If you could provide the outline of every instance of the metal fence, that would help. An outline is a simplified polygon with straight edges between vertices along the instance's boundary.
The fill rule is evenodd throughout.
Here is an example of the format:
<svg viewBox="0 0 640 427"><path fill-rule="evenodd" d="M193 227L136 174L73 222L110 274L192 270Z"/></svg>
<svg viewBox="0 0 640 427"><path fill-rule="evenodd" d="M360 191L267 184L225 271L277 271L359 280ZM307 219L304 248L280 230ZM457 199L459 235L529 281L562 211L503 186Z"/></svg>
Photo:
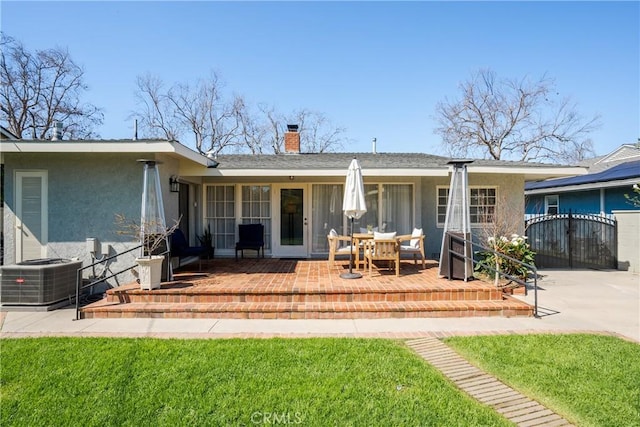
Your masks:
<svg viewBox="0 0 640 427"><path fill-rule="evenodd" d="M551 215L530 216L525 222L526 235L531 248L536 254L535 262L538 268L617 268L617 223L614 218L602 215L575 213L570 212Z"/></svg>
<svg viewBox="0 0 640 427"><path fill-rule="evenodd" d="M539 318L538 311L538 274L536 265L528 264L487 247L478 244L469 239L465 239L464 236L453 234L449 236L453 243L446 252L447 262L447 270L446 277L450 280L456 277L456 262L458 264L457 268L460 269L460 265L470 260L474 271L478 261L474 256L482 252L490 253L504 261L518 264L525 267L528 271L527 278L523 279L498 270L487 264L485 267L501 278L505 278L523 286L525 291L525 295L528 295L528 280L532 278L532 286L534 293L534 317Z"/></svg>
<svg viewBox="0 0 640 427"><path fill-rule="evenodd" d="M80 318L81 295L83 291L96 285L104 282L109 279L117 276L134 268L135 264L130 265L130 266L109 275L104 275L100 277L85 281L83 279L83 271L89 269L93 269L98 265L111 260L128 253L141 249L143 245L139 245L95 262L90 265L77 269L75 301L75 320L79 320Z"/></svg>

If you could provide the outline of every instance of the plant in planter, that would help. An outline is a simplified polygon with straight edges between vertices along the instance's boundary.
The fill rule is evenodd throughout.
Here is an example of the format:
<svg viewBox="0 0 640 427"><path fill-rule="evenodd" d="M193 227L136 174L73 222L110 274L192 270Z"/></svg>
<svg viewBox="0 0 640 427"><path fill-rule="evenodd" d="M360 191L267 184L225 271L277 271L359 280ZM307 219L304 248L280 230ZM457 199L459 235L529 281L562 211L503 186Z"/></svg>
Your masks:
<svg viewBox="0 0 640 427"><path fill-rule="evenodd" d="M515 262L489 251L483 251L478 253L480 259L476 266L475 270L481 272L494 279L494 284L499 285L500 274L505 274L524 281L526 280L530 271L525 265ZM514 233L510 239L504 236L488 238L488 248L496 252L529 265L534 265L535 259L535 252L531 250L530 246L526 241L526 236L520 236Z"/></svg>
<svg viewBox="0 0 640 427"><path fill-rule="evenodd" d="M201 236L198 236L198 239L201 245L208 249L208 257L209 259L213 258L215 249L213 245L213 238L212 234L210 230L210 226L208 225L204 232Z"/></svg>
<svg viewBox="0 0 640 427"><path fill-rule="evenodd" d="M138 280L142 289L149 290L159 288L162 275L162 266L165 253L167 249L165 244L168 237L179 227L180 219L176 220L172 226L168 227L153 221L146 222L141 224L127 218L121 214L116 214L116 224L118 227L117 234L130 236L142 243L142 255L135 259L139 267L138 274Z"/></svg>

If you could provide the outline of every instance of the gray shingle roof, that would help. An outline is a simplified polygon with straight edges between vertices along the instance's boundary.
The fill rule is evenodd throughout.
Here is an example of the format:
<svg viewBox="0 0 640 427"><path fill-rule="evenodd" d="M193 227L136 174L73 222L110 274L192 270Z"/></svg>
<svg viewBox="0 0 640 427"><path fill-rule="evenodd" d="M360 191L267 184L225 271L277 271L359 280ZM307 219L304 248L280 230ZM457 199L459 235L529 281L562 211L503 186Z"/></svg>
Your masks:
<svg viewBox="0 0 640 427"><path fill-rule="evenodd" d="M345 170L353 158L358 158L362 169L412 169L447 168L451 158L421 153L304 153L300 154L254 155L247 154L227 155L218 155L219 169L330 169ZM553 165L536 163L494 160L474 160L472 165L481 166L500 166L504 167L515 166L538 167L567 167L563 165Z"/></svg>
<svg viewBox="0 0 640 427"><path fill-rule="evenodd" d="M216 158L219 164L218 169L223 170L329 170L344 171L354 157L358 159L363 169L384 169L397 170L426 169L447 169L452 158L424 153L344 153L310 153L288 154L221 154ZM512 161L481 159L474 159L471 166L499 167L506 168L510 167L541 168L564 168L569 165L561 165L516 161ZM116 147L120 144L138 143L149 144L149 148L153 148L153 143L164 143L169 142L161 139L139 139L135 141L128 139L101 139L99 140L63 140L58 143L110 144ZM168 141L183 147L195 156L204 160L204 156L177 141ZM29 144L48 142L43 140L22 140L18 142ZM50 147L55 147L55 141Z"/></svg>

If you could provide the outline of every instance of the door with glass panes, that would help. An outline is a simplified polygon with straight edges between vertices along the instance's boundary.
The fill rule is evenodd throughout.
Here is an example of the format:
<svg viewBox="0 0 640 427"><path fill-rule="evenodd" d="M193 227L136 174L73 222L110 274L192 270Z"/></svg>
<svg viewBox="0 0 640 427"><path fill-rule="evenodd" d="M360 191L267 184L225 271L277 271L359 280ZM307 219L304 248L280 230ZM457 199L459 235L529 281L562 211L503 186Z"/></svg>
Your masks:
<svg viewBox="0 0 640 427"><path fill-rule="evenodd" d="M277 257L306 257L309 255L308 244L308 227L309 221L308 214L307 185L303 184L295 185L290 185L274 186L274 205L276 212L276 216L273 223L273 255Z"/></svg>

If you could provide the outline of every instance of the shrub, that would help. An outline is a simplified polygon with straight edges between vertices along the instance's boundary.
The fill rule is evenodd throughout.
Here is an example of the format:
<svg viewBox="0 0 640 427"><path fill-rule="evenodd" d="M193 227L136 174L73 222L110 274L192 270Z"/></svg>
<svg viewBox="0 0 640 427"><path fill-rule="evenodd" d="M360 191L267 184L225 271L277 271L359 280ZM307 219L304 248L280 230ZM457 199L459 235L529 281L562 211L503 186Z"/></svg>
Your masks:
<svg viewBox="0 0 640 427"><path fill-rule="evenodd" d="M635 207L640 207L640 187L638 183L637 183L632 186L632 190L634 194L626 194L625 192L624 196L628 203L634 206Z"/></svg>
<svg viewBox="0 0 640 427"><path fill-rule="evenodd" d="M480 260L476 265L475 270L486 274L492 278L496 278L496 270L502 274L506 274L525 281L530 270L525 266L520 264L489 251L478 252ZM526 241L526 236L520 236L514 233L510 239L504 236L488 238L488 248L496 252L530 265L534 265L535 255Z"/></svg>

